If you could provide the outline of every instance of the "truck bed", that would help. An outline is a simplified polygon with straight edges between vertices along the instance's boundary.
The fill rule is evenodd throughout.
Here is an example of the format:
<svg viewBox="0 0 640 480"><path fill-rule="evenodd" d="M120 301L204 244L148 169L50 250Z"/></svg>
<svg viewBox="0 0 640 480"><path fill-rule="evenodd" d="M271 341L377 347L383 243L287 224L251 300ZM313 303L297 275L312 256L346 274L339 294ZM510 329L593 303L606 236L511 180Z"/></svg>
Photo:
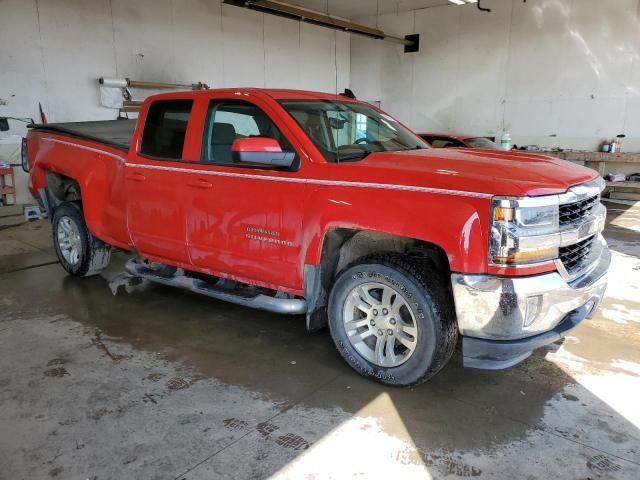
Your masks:
<svg viewBox="0 0 640 480"><path fill-rule="evenodd" d="M128 151L134 132L136 125L136 120L119 119L117 120L93 121L59 123L37 124L28 125L32 129L64 134L79 138L93 141Z"/></svg>

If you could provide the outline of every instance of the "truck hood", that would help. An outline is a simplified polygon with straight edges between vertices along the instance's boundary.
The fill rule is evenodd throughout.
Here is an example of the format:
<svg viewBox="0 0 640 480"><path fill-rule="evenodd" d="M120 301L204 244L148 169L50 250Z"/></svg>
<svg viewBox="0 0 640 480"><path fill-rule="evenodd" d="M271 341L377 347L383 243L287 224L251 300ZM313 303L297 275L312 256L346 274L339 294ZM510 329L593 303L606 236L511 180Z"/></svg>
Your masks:
<svg viewBox="0 0 640 480"><path fill-rule="evenodd" d="M594 170L546 155L526 153L464 148L452 149L426 149L395 152L382 152L372 153L362 160L349 165L357 172L358 180L446 189L495 195L514 196L534 196L563 193L571 186L589 181L597 177L598 173Z"/></svg>

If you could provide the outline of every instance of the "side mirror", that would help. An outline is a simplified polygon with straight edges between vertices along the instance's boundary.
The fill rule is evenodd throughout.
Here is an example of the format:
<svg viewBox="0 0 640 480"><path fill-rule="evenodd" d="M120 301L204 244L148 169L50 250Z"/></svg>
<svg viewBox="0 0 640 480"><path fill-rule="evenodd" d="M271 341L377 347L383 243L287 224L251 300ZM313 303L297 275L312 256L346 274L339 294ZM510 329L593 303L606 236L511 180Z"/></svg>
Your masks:
<svg viewBox="0 0 640 480"><path fill-rule="evenodd" d="M234 162L241 163L270 166L278 168L290 168L293 164L296 155L295 152L283 152L279 144L275 139L267 137L249 137L235 139L232 145L232 157Z"/></svg>

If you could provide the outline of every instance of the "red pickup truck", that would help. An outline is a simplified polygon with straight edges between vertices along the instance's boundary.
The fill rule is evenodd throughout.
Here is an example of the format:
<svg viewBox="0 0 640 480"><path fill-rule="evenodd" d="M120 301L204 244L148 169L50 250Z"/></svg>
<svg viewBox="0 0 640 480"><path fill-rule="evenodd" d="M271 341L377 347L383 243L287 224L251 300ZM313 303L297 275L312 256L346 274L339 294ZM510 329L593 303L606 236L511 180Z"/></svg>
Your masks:
<svg viewBox="0 0 640 480"><path fill-rule="evenodd" d="M106 268L113 247L135 253L125 268L132 275L252 307L287 314L304 314L310 332L328 325L338 351L356 371L390 385L411 386L432 377L447 363L459 339L466 367L501 369L526 359L534 349L556 341L585 318L593 315L604 293L610 254L601 233L606 212L599 199L604 183L595 171L548 157L495 151L431 149L413 132L377 108L347 96L291 90L223 89L152 96L145 101L137 121L124 120L32 125L23 145L24 168L30 172L30 189L52 218L54 243L60 262L70 275L87 277Z"/></svg>

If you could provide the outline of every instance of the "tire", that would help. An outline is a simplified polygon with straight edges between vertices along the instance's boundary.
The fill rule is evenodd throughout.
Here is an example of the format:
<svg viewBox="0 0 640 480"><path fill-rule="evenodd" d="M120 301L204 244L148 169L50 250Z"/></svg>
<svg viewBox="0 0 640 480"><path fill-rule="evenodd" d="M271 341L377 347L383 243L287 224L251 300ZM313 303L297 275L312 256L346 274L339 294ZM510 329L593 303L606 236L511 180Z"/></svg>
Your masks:
<svg viewBox="0 0 640 480"><path fill-rule="evenodd" d="M70 275L78 277L86 277L98 274L108 266L111 255L111 247L95 237L90 233L85 223L81 207L75 202L65 202L57 207L53 216L52 225L53 242L57 256L62 266Z"/></svg>
<svg viewBox="0 0 640 480"><path fill-rule="evenodd" d="M428 276L429 266L393 252L366 257L347 267L336 279L329 298L329 325L332 338L341 355L354 370L381 383L392 386L407 387L419 384L434 376L450 359L456 347L457 328L451 295L440 275ZM391 307L381 312L383 296L389 290L393 291ZM378 342L383 340L386 345L378 350ZM369 295L360 295L363 290ZM366 313L354 304L364 308Z"/></svg>

